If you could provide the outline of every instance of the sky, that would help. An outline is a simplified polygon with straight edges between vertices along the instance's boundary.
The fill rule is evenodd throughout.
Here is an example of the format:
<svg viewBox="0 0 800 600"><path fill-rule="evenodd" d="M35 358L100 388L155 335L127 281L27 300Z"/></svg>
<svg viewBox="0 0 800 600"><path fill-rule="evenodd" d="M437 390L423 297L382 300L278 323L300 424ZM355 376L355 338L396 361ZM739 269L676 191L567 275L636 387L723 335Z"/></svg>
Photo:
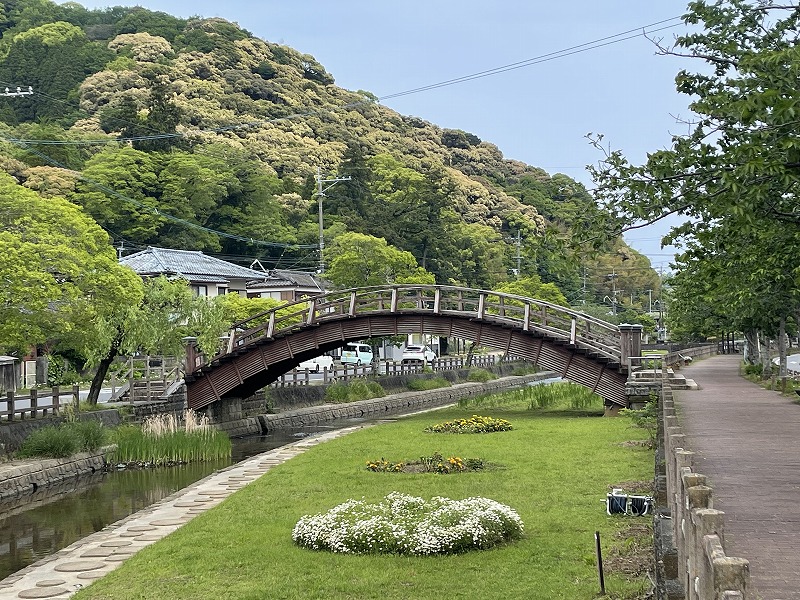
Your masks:
<svg viewBox="0 0 800 600"><path fill-rule="evenodd" d="M654 43L643 35L668 43L687 28L678 18L686 12L687 0L573 0L569 2L526 0L404 0L400 3L377 0L213 0L183 0L81 1L88 9L113 5L140 6L182 17L220 17L233 21L256 36L313 55L343 89L369 91L382 99L380 103L405 115L419 117L442 127L465 130L497 146L506 158L519 160L553 174L564 173L591 189L593 184L585 166L600 161L603 155L586 140L587 133L603 134L604 147L622 151L635 165L644 162L648 153L670 146L671 135L687 133L689 97L676 93L673 79L681 68L693 69L686 58L658 55ZM674 219L625 234L627 243L650 258L653 268L667 270L675 248L660 248L660 240ZM395 97L389 96L489 71L487 75Z"/></svg>

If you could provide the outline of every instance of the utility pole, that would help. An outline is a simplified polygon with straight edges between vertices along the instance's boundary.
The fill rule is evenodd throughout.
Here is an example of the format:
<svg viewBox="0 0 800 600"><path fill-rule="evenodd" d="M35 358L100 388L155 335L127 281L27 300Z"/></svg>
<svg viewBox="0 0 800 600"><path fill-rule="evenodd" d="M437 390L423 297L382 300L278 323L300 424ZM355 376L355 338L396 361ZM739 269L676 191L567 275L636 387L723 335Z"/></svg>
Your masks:
<svg viewBox="0 0 800 600"><path fill-rule="evenodd" d="M583 285L582 304L584 305L586 304L587 282L587 270L584 264L583 269Z"/></svg>
<svg viewBox="0 0 800 600"><path fill-rule="evenodd" d="M319 232L319 274L324 273L324 262L323 255L324 245L323 222L323 207L322 200L325 195L325 192L339 182L351 180L351 177L323 179L321 175L320 167L318 166L315 178L317 185L318 210ZM327 187L322 188L324 183L330 183Z"/></svg>
<svg viewBox="0 0 800 600"><path fill-rule="evenodd" d="M33 94L33 90L32 86L28 86L27 90L23 90L17 85L16 91L12 91L7 87L5 87L4 92L0 93L0 95L10 97L14 97L31 95Z"/></svg>
<svg viewBox="0 0 800 600"><path fill-rule="evenodd" d="M612 273L607 275L607 278L610 278L612 282L612 310L614 315L618 314L617 313L617 296L616 281L617 275L614 268L612 268Z"/></svg>

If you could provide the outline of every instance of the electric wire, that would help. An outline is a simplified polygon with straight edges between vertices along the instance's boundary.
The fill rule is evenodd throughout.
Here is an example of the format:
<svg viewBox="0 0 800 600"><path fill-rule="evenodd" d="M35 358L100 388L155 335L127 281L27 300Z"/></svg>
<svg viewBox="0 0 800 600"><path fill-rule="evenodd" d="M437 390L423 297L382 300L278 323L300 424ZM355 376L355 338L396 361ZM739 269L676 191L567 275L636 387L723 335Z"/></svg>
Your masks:
<svg viewBox="0 0 800 600"><path fill-rule="evenodd" d="M616 34L528 59L467 75L379 97L378 102L449 86L522 68L610 45L674 27L680 24L680 17L673 17ZM267 120L261 120L187 132L160 133L144 136L119 137L108 139L80 140L26 139L0 136L0 140L16 145L54 166L66 169L66 166L32 147L32 145L91 145L182 138L203 133L223 133L342 110L346 110L373 103L373 99L352 102L332 109L309 110ZM317 245L285 244L264 241L219 231L177 217L122 194L78 172L80 179L91 186L138 208L189 228L213 234L225 238L257 245L282 248L317 248ZM63 101L35 91L40 96L59 102Z"/></svg>
<svg viewBox="0 0 800 600"><path fill-rule="evenodd" d="M237 241L264 246L282 248L317 248L317 245L288 244L264 241L219 231L174 216L164 211L140 201L124 195L109 187L86 176L79 172L75 172L78 178L93 187L113 197L166 220L180 224L188 228L201 231ZM32 154L59 168L68 169L65 165L29 146L19 142L14 142Z"/></svg>
<svg viewBox="0 0 800 600"><path fill-rule="evenodd" d="M524 60L450 79L377 97L378 103L388 100L463 83L550 61L629 40L676 27L682 23L680 16L663 20L560 50L551 52ZM376 103L371 98L341 105L334 108L324 108L298 112L279 117L234 124L214 128L190 130L186 132L164 133L142 136L119 137L93 140L61 140L4 138L17 143L44 145L93 145L158 140L189 137L193 135L211 133L217 134L258 127L342 110L346 110Z"/></svg>

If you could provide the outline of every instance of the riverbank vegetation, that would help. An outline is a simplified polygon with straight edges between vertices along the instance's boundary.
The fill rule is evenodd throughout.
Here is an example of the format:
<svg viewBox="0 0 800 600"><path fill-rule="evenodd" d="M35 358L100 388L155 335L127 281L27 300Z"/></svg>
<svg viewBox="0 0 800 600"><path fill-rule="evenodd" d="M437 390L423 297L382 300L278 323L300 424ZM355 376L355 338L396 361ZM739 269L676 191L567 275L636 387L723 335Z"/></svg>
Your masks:
<svg viewBox="0 0 800 600"><path fill-rule="evenodd" d="M168 597L202 599L263 597L300 598L420 599L454 597L460 593L481 598L587 599L599 597L594 533L600 531L606 557L605 586L610 599L646 598L650 583L646 576L650 530L646 520L606 515L603 500L612 487L628 488L628 483L652 480L652 451L634 442L645 434L626 419L587 418L585 409L531 409L524 399L495 405L491 415L513 422L513 430L487 435L431 435L424 430L438 423L470 418L471 408L452 407L431 413L422 413L359 431L314 447L274 468L218 506L188 522L169 537L137 553L118 568L76 595L76 600ZM352 499L376 503L393 492L424 498L439 496L457 500L483 496L513 509L525 525L522 538L487 551L472 550L457 554L432 557L391 554L347 555L299 547L292 539L292 531L303 516L323 513ZM443 476L436 472L375 472L364 467L377 456L397 458L435 455L446 457L480 456L484 462L502 466Z"/></svg>
<svg viewBox="0 0 800 600"><path fill-rule="evenodd" d="M146 419L142 425L124 425L114 428L106 428L97 420L77 420L74 416L62 424L44 427L33 432L24 442L16 454L16 458L65 458L80 452L95 452L106 444L112 444L114 449L107 455L111 464L158 466L203 461L212 461L230 458L232 450L231 442L226 434L212 427L207 417L199 415L188 409L181 418L171 414L155 415Z"/></svg>
<svg viewBox="0 0 800 600"><path fill-rule="evenodd" d="M505 392L488 394L472 398L464 398L459 401L460 407L526 406L530 409L585 409L595 414L603 414L603 398L583 386L565 381L547 384L535 384Z"/></svg>
<svg viewBox="0 0 800 600"><path fill-rule="evenodd" d="M36 457L49 458L65 458L80 452L92 452L98 450L105 442L107 438L107 432L100 422L92 420L85 421L68 421L62 424L44 427L31 433L16 453L16 458L32 458Z"/></svg>
<svg viewBox="0 0 800 600"><path fill-rule="evenodd" d="M200 461L212 461L231 457L232 448L230 440L226 434L212 427L207 417L198 415L192 409L185 411L183 419L179 419L171 414L156 415L146 419L141 427L133 425L122 426L112 430L112 437L117 449L109 456L113 464L142 464L150 466L159 466Z"/></svg>

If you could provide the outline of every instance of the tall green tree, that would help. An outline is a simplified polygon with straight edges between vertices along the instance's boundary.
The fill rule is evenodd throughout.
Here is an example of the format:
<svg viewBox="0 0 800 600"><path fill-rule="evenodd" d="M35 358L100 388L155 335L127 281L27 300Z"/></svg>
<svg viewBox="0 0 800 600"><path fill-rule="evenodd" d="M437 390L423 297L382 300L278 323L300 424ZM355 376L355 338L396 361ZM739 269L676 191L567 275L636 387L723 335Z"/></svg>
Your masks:
<svg viewBox="0 0 800 600"><path fill-rule="evenodd" d="M73 92L86 76L98 70L112 55L106 48L89 40L81 28L62 21L41 25L16 34L10 41L7 54L0 63L0 80L14 85L34 87L36 97L28 96L19 98L12 108L17 121L31 121L44 118L71 123L79 115L77 102Z"/></svg>
<svg viewBox="0 0 800 600"><path fill-rule="evenodd" d="M410 252L400 250L387 244L386 240L358 233L349 232L336 237L331 245L325 249L325 261L329 266L326 272L326 277L337 286L346 287L378 286L396 283L411 283L430 284L434 283L433 275L418 266L416 260Z"/></svg>
<svg viewBox="0 0 800 600"><path fill-rule="evenodd" d="M504 283L494 289L499 292L513 294L545 301L563 306L570 306L566 298L559 288L551 283L543 283L537 275L534 275Z"/></svg>
<svg viewBox="0 0 800 600"><path fill-rule="evenodd" d="M600 205L608 211L601 220L608 236L676 214L685 216L691 223L674 228L664 242L680 241L689 247L677 264L687 272L676 276L677 293L685 302L677 311L697 327L726 317L729 328L782 330L788 317L796 310L794 268L798 261L793 251L800 226L800 138L796 125L800 102L796 83L800 70L797 40L800 12L795 4L750 3L743 0L720 0L715 2L691 1L684 19L699 31L679 37L673 46L660 48L662 52L701 62L696 71L682 70L676 77L677 90L693 98L689 107L695 112L688 135L674 136L670 148L651 153L643 165L633 165L619 151L607 152L604 160L594 171ZM702 297L691 303L687 298L691 286ZM684 313L691 306L698 310L694 316ZM593 140L600 147L600 137Z"/></svg>
<svg viewBox="0 0 800 600"><path fill-rule="evenodd" d="M59 197L45 199L33 192L16 184L10 176L1 174L0 181L0 253L4 257L0 264L0 278L4 283L0 288L0 350L22 356L38 345L79 347L91 341L86 329L93 322L107 318L121 306L138 301L142 294L140 278L128 269L119 265L108 236L94 221L76 206Z"/></svg>
<svg viewBox="0 0 800 600"><path fill-rule="evenodd" d="M800 138L796 126L800 102L796 82L800 72L796 34L800 21L800 11L792 4L753 3L744 0L692 1L684 21L703 30L677 38L675 45L660 50L702 63L696 72L684 70L676 76L676 90L691 97L690 109L695 113L689 134L673 136L671 148L652 152L643 165L632 165L620 151L607 152L603 161L591 171L597 184L596 197L607 212L605 223L608 235L657 221L672 213L707 222L718 218L735 224L740 231L759 228L764 219L783 221L792 227L800 224L800 204L796 195L800 178Z"/></svg>

